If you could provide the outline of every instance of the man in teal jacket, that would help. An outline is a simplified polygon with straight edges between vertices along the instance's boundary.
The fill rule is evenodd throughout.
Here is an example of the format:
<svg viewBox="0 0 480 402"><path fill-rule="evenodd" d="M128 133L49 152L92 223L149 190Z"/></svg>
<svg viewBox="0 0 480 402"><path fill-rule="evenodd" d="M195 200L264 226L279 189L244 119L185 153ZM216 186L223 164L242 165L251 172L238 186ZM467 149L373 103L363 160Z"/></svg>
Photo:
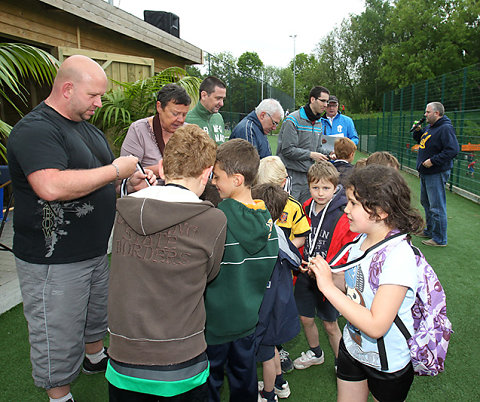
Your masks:
<svg viewBox="0 0 480 402"><path fill-rule="evenodd" d="M226 86L221 80L213 76L209 76L203 80L199 88L200 96L199 101L193 109L189 111L185 121L188 123L197 125L210 135L210 137L219 145L225 142L224 133L224 122L223 118L219 112L220 108L223 107L224 101L226 97Z"/></svg>

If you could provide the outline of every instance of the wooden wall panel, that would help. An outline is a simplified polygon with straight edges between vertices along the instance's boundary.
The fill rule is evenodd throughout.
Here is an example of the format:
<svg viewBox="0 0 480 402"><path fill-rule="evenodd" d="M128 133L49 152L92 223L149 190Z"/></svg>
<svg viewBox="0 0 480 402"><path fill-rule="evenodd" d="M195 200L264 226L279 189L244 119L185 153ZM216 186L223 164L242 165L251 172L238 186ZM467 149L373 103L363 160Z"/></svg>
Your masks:
<svg viewBox="0 0 480 402"><path fill-rule="evenodd" d="M0 34L17 40L33 44L53 50L57 47L70 47L150 58L155 59L155 71L157 72L167 67L176 66L184 68L188 60L155 47L143 42L77 17L37 0L1 0L2 4L0 8ZM65 1L58 0L58 6ZM143 74L136 72L137 76Z"/></svg>
<svg viewBox="0 0 480 402"><path fill-rule="evenodd" d="M116 54L108 52L100 52L92 50L60 47L58 50L58 57L60 61L62 61L69 56L75 54L81 54L90 57L99 63L104 69L108 79L122 82L134 81L152 76L154 72L154 60L150 58L128 56L121 54ZM114 82L109 81L108 89L109 89L115 86Z"/></svg>

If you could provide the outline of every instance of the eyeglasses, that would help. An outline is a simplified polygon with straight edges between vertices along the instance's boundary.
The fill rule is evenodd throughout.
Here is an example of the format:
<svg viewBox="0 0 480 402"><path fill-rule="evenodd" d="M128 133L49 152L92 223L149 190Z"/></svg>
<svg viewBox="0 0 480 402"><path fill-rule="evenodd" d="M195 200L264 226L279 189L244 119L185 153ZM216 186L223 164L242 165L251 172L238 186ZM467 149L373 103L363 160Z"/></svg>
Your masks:
<svg viewBox="0 0 480 402"><path fill-rule="evenodd" d="M328 103L329 99L325 99L317 98L316 99L325 104Z"/></svg>
<svg viewBox="0 0 480 402"><path fill-rule="evenodd" d="M265 112L270 118L272 122L272 124L275 126L279 126L277 125L281 122L275 122L277 121L273 120L272 116L267 112Z"/></svg>

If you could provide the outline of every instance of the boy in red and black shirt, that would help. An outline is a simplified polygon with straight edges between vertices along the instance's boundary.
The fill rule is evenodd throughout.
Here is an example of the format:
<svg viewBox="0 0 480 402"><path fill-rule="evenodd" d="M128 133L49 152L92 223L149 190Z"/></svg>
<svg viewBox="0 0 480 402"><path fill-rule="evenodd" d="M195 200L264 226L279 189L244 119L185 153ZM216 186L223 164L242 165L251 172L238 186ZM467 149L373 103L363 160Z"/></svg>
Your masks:
<svg viewBox="0 0 480 402"><path fill-rule="evenodd" d="M316 255L320 255L328 261L339 251L342 246L354 239L357 234L350 231L348 219L344 213L344 208L347 202L343 186L339 184L339 173L330 162L320 161L311 166L307 174L309 187L312 198L306 201L303 206L311 227L311 231L305 242L304 257L305 261ZM316 364L321 364L324 360L324 354L319 344L318 331L314 320L317 315L323 322L332 349L337 358L341 332L338 326L337 319L339 315L337 311L317 288L315 281L306 273L300 273L295 286L295 299L305 333L310 349L294 361L295 368L304 369ZM346 257L338 263L346 262Z"/></svg>

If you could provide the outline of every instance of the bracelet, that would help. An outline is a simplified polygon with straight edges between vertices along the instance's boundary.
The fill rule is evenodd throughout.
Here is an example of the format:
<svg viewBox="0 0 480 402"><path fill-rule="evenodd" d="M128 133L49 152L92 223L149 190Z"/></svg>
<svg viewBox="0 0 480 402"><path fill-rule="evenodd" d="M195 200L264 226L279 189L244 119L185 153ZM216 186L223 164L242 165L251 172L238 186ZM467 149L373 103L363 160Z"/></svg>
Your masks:
<svg viewBox="0 0 480 402"><path fill-rule="evenodd" d="M110 164L116 169L116 178L118 179L120 177L120 173L119 169L117 165L113 163Z"/></svg>

